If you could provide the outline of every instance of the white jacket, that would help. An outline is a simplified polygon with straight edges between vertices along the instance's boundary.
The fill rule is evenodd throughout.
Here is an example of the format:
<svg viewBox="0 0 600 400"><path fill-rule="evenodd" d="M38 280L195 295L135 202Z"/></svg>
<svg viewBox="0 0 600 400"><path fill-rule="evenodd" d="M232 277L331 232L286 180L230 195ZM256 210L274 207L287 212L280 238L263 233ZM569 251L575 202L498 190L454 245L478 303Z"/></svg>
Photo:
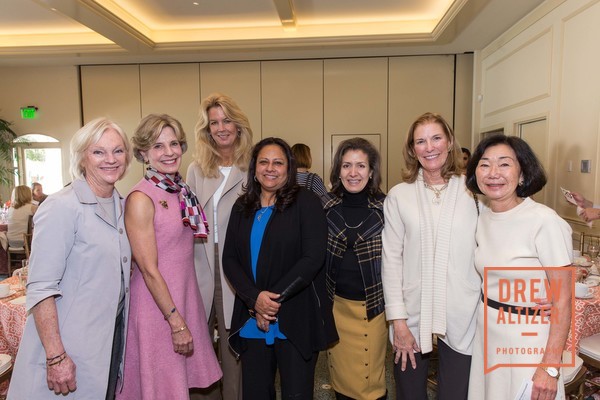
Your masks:
<svg viewBox="0 0 600 400"><path fill-rule="evenodd" d="M382 235L383 246L382 279L386 307L385 311L387 320L405 319L412 334L424 353L430 352L431 344L421 343L420 337L430 338L432 333L432 321L422 321L421 314L423 307L436 308L434 291L432 298L424 298L422 303L422 230L424 222L420 216L427 212L431 212L429 203L423 202L421 211L419 206L418 185L424 185L420 179L412 183L402 183L395 186L389 191L384 204L385 225ZM454 350L467 355L471 354L476 325L476 311L480 296L481 279L474 266L475 234L478 215L477 208L473 197L466 187L464 176L454 176L451 181L442 204L434 207L442 207L438 224L437 241L435 247L443 243L448 246L448 253L438 262L442 261L447 271L445 277L437 276L443 282L445 278L445 299L446 316L445 325L446 335L441 337ZM452 185L456 196L454 210L446 210ZM439 229L443 222L443 218L453 218L445 222L449 229L450 234L445 234ZM433 231L424 233L425 237L430 237L433 243Z"/></svg>

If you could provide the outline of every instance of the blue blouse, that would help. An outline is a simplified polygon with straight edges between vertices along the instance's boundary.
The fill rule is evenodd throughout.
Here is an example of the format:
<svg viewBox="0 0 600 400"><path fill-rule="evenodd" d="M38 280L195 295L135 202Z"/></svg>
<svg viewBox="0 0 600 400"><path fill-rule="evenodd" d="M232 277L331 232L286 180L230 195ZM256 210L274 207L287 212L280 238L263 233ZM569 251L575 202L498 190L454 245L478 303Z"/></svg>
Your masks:
<svg viewBox="0 0 600 400"><path fill-rule="evenodd" d="M258 258L265 230L273 212L274 206L264 207L255 213L254 220L251 232L250 244L251 248L251 253L252 271L255 282L256 280L256 271ZM279 330L279 321L271 322L269 326L269 331L265 332L259 329L256 322L256 318L250 317L240 331L240 337L251 339L264 339L267 345L272 345L275 338L282 339L287 339L285 335Z"/></svg>

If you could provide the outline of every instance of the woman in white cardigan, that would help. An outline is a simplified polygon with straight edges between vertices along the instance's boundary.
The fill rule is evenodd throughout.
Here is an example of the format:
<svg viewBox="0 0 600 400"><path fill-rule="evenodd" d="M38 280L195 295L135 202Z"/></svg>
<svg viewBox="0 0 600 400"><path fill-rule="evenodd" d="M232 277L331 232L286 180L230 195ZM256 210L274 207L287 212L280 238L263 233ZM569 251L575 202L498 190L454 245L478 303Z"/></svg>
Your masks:
<svg viewBox="0 0 600 400"><path fill-rule="evenodd" d="M245 183L252 144L252 131L247 117L230 97L218 93L214 93L205 98L200 105L200 115L196 127L196 147L195 160L188 168L186 182L197 195L199 201L206 214L210 229L209 239L197 239L194 248L194 256L197 279L204 304L210 332L217 328L219 337L218 355L223 372L222 385L213 385L205 396L197 395L193 398L233 400L241 399L241 369L240 364L229 347L228 340L235 295L233 289L223 274L220 252L225 241L226 232L232 207L242 191L242 187Z"/></svg>
<svg viewBox="0 0 600 400"><path fill-rule="evenodd" d="M383 247L382 279L384 292L386 317L390 324L390 333L395 354L394 374L398 399L427 399L426 389L429 360L436 335L439 359L438 376L438 399L466 399L476 319L475 315L480 295L480 279L474 267L475 233L480 204L466 187L462 170L461 151L450 126L439 114L425 113L410 126L404 150L405 163L404 182L390 189L384 205L385 226L382 235Z"/></svg>

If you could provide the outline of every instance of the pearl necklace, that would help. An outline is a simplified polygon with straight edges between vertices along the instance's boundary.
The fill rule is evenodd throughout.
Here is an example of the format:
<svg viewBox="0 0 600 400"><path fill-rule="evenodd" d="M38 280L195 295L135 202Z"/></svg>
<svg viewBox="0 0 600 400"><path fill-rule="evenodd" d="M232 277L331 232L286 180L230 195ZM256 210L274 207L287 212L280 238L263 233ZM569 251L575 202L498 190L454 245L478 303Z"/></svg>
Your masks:
<svg viewBox="0 0 600 400"><path fill-rule="evenodd" d="M435 187L428 184L428 183L424 182L425 189L426 188L434 192L435 197L431 200L433 204L438 205L441 203L441 193L448 187L448 183L446 183L439 189L435 188Z"/></svg>

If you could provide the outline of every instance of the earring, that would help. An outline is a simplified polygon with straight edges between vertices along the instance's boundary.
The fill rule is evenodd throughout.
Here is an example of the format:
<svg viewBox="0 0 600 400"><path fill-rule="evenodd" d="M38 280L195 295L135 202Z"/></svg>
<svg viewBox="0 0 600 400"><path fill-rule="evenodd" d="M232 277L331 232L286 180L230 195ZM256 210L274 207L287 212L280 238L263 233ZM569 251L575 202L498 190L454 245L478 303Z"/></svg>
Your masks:
<svg viewBox="0 0 600 400"><path fill-rule="evenodd" d="M254 177L254 181L257 182L258 182L257 177L256 179L256 174Z"/></svg>
<svg viewBox="0 0 600 400"><path fill-rule="evenodd" d="M525 181L521 180L518 182L518 186L523 186L524 182Z"/></svg>

